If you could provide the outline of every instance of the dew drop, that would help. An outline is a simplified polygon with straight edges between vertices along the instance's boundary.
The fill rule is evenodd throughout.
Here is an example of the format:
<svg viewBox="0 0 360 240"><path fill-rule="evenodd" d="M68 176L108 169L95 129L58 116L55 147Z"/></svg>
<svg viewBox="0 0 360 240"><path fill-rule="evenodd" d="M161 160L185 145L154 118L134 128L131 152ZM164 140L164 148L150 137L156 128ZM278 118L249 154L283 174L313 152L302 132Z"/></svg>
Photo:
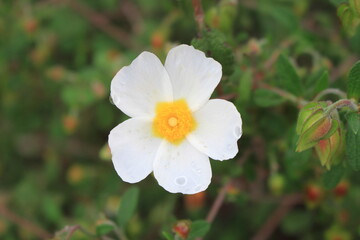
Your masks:
<svg viewBox="0 0 360 240"><path fill-rule="evenodd" d="M240 138L242 134L242 131L240 126L236 126L234 130L235 137Z"/></svg>
<svg viewBox="0 0 360 240"><path fill-rule="evenodd" d="M182 176L177 178L176 179L175 181L177 185L184 186L185 185L187 180L186 177Z"/></svg>

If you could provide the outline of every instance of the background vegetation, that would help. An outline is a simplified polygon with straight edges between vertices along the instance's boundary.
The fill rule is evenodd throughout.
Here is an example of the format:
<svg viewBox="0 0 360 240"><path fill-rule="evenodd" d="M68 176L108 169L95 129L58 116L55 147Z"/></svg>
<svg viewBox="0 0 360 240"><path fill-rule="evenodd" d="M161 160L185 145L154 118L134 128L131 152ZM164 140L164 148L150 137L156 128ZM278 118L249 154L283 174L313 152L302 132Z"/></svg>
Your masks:
<svg viewBox="0 0 360 240"><path fill-rule="evenodd" d="M0 4L0 217L0 239L181 239L246 239L261 240L265 239L340 240L360 239L360 175L357 171L360 167L360 152L359 114L355 108L344 107L339 110L341 133L344 147L330 164L331 171L322 166L313 148L295 153L298 136L295 130L299 111L308 101L328 100L334 102L340 99L352 98L351 103L356 106L360 93L360 64L353 66L360 56L360 1L322 0L227 0L215 1L165 0L154 1L142 0L15 0L11 1L3 0ZM121 67L127 65L144 49L153 52L164 60L169 49L180 43L192 44L220 62L223 66L224 76L213 97L232 100L242 114L244 133L239 142L239 154L232 160L222 162L212 161L213 179L207 191L194 195L171 194L163 190L152 176L133 186L121 181L111 163L107 140L110 130L126 118L109 100L109 86L112 78Z"/></svg>

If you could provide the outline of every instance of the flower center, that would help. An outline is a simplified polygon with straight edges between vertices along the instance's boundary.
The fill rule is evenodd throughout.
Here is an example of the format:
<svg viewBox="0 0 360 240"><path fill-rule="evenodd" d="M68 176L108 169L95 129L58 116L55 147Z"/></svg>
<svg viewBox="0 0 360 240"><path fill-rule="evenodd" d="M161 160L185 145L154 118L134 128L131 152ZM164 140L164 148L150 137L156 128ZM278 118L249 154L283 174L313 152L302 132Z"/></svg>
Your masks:
<svg viewBox="0 0 360 240"><path fill-rule="evenodd" d="M173 102L161 102L157 104L156 109L156 115L153 121L153 132L157 137L161 137L174 144L178 144L182 142L186 135L192 131L196 128L196 123L188 106L184 99L180 99Z"/></svg>

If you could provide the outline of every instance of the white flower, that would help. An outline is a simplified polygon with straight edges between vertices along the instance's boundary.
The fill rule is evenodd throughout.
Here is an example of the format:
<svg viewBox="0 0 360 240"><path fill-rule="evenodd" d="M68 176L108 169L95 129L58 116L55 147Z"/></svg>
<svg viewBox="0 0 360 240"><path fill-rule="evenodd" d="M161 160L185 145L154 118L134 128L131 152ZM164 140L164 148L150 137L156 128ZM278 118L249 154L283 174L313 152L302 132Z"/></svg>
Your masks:
<svg viewBox="0 0 360 240"><path fill-rule="evenodd" d="M230 102L218 99L208 100L221 79L222 73L221 65L212 58L207 58L204 53L187 45L180 45L170 50L166 59L164 67L154 54L147 52L142 53L128 66L122 68L113 79L111 85L111 96L115 105L122 111L131 118L118 125L110 132L109 141L114 166L119 176L126 182L133 183L141 181L153 171L155 177L160 185L169 192L176 193L193 194L205 190L210 183L212 174L209 159L223 160L232 158L238 153L237 140L242 136L242 122L241 117L235 106Z"/></svg>

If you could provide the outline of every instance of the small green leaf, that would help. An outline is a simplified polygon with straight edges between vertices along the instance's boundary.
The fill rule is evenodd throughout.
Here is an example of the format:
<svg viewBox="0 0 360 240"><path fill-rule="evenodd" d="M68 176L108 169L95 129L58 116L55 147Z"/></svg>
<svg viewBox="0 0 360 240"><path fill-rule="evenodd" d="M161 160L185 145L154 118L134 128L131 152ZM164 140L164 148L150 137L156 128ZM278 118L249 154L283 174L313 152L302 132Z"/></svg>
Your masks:
<svg viewBox="0 0 360 240"><path fill-rule="evenodd" d="M110 232L114 229L114 226L110 224L108 224L104 223L106 224L97 225L96 228L96 235L98 236L102 236Z"/></svg>
<svg viewBox="0 0 360 240"><path fill-rule="evenodd" d="M347 127L346 142L346 150L347 160L351 168L356 171L360 169L360 132L359 132L356 134L351 130L349 126Z"/></svg>
<svg viewBox="0 0 360 240"><path fill-rule="evenodd" d="M276 63L276 68L279 78L279 86L292 93L298 96L302 95L303 91L303 86L301 81L295 69L291 63L289 62L288 58L283 55L280 55Z"/></svg>
<svg viewBox="0 0 360 240"><path fill-rule="evenodd" d="M354 134L358 134L360 129L360 114L356 112L351 112L346 115L347 122L349 126L349 129L353 131Z"/></svg>
<svg viewBox="0 0 360 240"><path fill-rule="evenodd" d="M121 201L117 216L117 221L119 225L120 226L124 226L130 219L134 214L136 209L139 195L139 189L136 187L132 187L124 193L121 199Z"/></svg>
<svg viewBox="0 0 360 240"><path fill-rule="evenodd" d="M271 17L272 22L277 26L281 27L281 29L290 30L288 31L294 32L298 30L299 26L299 24L296 17L294 13L290 7L285 7L282 5L278 4L274 4L274 2L266 1L262 1L259 5L258 9L263 15L267 15Z"/></svg>
<svg viewBox="0 0 360 240"><path fill-rule="evenodd" d="M190 239L188 240L194 239L198 237L203 237L210 229L210 223L204 220L197 220L199 221L195 221L191 224L191 228L188 239Z"/></svg>
<svg viewBox="0 0 360 240"><path fill-rule="evenodd" d="M279 105L285 101L286 100L277 94L269 90L265 89L257 89L254 94L254 100L256 105L263 107L267 107Z"/></svg>
<svg viewBox="0 0 360 240"><path fill-rule="evenodd" d="M343 164L339 164L335 166L332 166L331 170L327 171L323 174L323 179L322 177L323 182L323 186L327 189L331 189L335 187L340 181L345 172L345 168L341 165Z"/></svg>
<svg viewBox="0 0 360 240"><path fill-rule="evenodd" d="M247 102L249 100L251 92L252 82L252 75L251 71L244 71L240 76L240 80L238 90L239 95L238 96L239 100L243 102Z"/></svg>
<svg viewBox="0 0 360 240"><path fill-rule="evenodd" d="M174 240L173 234L172 236L170 233L169 233L165 231L164 232L163 230L162 235L166 240Z"/></svg>
<svg viewBox="0 0 360 240"><path fill-rule="evenodd" d="M348 97L350 98L354 98L358 100L360 97L360 61L358 61L352 68L350 71L348 79Z"/></svg>
<svg viewBox="0 0 360 240"><path fill-rule="evenodd" d="M314 91L316 93L318 93L322 91L327 88L328 88L329 82L329 76L328 71L323 71L323 72L318 80L316 81Z"/></svg>

